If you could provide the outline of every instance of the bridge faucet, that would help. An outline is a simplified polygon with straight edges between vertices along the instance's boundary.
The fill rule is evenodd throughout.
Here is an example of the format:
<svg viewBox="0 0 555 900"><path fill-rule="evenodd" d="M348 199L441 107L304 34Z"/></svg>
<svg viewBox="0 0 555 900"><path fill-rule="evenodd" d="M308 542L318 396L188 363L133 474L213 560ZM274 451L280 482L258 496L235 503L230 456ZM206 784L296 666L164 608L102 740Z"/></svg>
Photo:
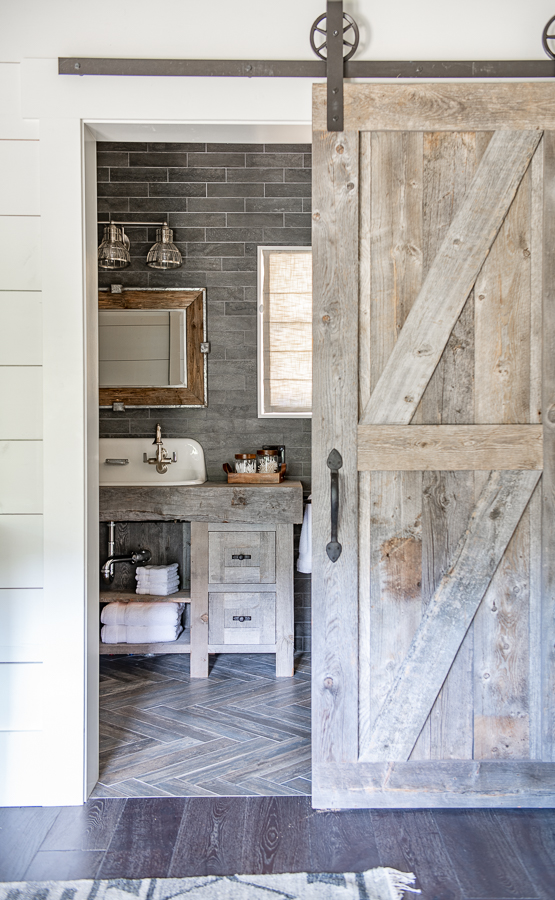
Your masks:
<svg viewBox="0 0 555 900"><path fill-rule="evenodd" d="M173 462L177 462L177 452L172 452L171 457L163 446L161 435L161 428L160 424L156 424L156 437L152 444L156 446L156 455L150 459L145 452L143 455L143 462L151 464L156 466L156 470L159 474L163 474L167 472L167 466Z"/></svg>

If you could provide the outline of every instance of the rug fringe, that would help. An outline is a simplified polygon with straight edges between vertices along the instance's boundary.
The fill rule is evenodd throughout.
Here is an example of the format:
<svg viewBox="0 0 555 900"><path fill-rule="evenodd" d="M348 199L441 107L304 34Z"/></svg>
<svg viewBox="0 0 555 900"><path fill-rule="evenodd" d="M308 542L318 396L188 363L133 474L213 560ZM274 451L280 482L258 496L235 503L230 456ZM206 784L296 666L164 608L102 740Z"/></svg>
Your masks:
<svg viewBox="0 0 555 900"><path fill-rule="evenodd" d="M366 871L364 874L366 884L371 900L403 900L404 892L421 893L420 889L413 888L416 878L412 872L404 872L388 867L379 867Z"/></svg>

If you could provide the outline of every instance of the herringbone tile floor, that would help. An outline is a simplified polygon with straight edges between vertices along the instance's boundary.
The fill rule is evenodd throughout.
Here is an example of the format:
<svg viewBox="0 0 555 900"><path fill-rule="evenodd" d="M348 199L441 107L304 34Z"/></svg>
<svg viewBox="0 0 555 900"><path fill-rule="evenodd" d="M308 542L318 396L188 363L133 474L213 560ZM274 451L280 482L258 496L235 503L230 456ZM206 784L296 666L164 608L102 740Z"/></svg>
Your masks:
<svg viewBox="0 0 555 900"><path fill-rule="evenodd" d="M189 657L185 655L101 657L100 726L100 778L92 797L225 796L288 795L311 794L310 733L310 664L308 654L296 654L294 678L280 679L275 678L275 656L222 654L212 658L209 679L189 679Z"/></svg>

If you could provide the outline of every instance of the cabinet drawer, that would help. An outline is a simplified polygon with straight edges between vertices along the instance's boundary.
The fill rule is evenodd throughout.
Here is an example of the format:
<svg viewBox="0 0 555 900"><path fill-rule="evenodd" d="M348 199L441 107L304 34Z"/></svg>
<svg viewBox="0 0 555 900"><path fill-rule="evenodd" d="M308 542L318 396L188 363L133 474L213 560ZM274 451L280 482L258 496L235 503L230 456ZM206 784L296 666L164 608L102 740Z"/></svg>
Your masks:
<svg viewBox="0 0 555 900"><path fill-rule="evenodd" d="M228 592L230 593L209 593L209 644L275 644L275 593Z"/></svg>
<svg viewBox="0 0 555 900"><path fill-rule="evenodd" d="M216 584L275 583L275 532L209 532L209 581Z"/></svg>

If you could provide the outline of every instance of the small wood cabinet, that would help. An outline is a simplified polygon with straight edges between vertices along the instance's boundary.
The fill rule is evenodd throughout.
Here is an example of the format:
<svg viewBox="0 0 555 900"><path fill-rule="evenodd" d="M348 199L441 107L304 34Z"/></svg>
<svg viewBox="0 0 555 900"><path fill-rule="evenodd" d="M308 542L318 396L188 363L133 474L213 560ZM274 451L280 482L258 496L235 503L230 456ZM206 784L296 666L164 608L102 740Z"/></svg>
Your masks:
<svg viewBox="0 0 555 900"><path fill-rule="evenodd" d="M259 525L192 522L191 530L191 677L202 677L208 675L208 654L213 653L276 653L276 676L289 676L293 674L294 629L293 592L293 524Z"/></svg>

